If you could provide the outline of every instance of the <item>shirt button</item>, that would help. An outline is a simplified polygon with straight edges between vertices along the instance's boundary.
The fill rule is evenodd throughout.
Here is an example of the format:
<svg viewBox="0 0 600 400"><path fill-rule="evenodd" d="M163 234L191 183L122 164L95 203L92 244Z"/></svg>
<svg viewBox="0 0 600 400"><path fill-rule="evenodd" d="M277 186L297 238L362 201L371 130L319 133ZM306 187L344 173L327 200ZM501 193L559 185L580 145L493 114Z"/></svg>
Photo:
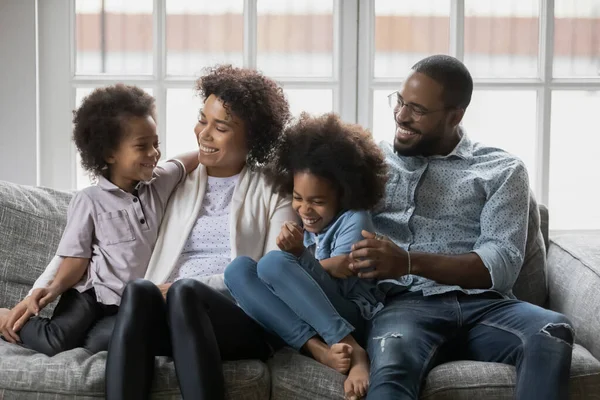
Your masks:
<svg viewBox="0 0 600 400"><path fill-rule="evenodd" d="M146 220L145 222L145 219L140 219L140 223L143 224L145 224Z"/></svg>
<svg viewBox="0 0 600 400"><path fill-rule="evenodd" d="M133 202L136 203L138 202L138 198L136 197L134 197Z"/></svg>

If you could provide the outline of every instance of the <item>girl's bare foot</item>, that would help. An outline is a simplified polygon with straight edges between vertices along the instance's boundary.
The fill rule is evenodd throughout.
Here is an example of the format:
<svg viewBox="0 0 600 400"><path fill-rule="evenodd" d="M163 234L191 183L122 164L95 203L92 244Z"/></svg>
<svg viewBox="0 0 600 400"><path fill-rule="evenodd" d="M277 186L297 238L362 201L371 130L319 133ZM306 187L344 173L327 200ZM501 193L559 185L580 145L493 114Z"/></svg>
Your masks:
<svg viewBox="0 0 600 400"><path fill-rule="evenodd" d="M336 343L330 347L318 338L313 336L303 347L302 350L308 353L317 361L343 374L347 374L351 365L351 356L353 349L351 345L344 343Z"/></svg>
<svg viewBox="0 0 600 400"><path fill-rule="evenodd" d="M355 400L366 396L369 384L369 361L367 352L361 348L354 348L351 357L351 365L348 376L344 384L345 398L351 400Z"/></svg>
<svg viewBox="0 0 600 400"><path fill-rule="evenodd" d="M347 344L341 343L336 343L331 346L320 362L330 367L343 374L347 374L350 368L351 364L351 355L353 350L351 346Z"/></svg>

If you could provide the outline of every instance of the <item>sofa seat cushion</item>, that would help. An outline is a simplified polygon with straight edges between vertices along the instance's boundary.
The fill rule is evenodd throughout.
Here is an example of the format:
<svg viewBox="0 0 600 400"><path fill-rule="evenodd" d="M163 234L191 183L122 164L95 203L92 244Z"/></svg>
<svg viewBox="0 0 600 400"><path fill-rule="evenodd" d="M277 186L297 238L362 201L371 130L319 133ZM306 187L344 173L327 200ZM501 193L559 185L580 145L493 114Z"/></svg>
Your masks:
<svg viewBox="0 0 600 400"><path fill-rule="evenodd" d="M514 400L514 387L516 379L515 367L503 364L468 361L457 361L440 365L433 369L428 376L421 398L429 400L472 400L484 398L490 400ZM575 344L573 352L570 386L570 400L589 399L588 395L592 393L600 393L600 361L596 360L585 348Z"/></svg>
<svg viewBox="0 0 600 400"><path fill-rule="evenodd" d="M467 361L457 361L440 365L433 369L428 376L421 394L422 399L435 400L458 399L478 400L482 398L493 400L505 399L512 400L516 376L514 367L502 364ZM288 348L285 348L276 353L269 363L272 385L272 400L283 400L344 399L343 386L345 376L319 363ZM570 385L571 400L588 399L590 393L600 393L600 361L596 360L584 347L574 345Z"/></svg>
<svg viewBox="0 0 600 400"><path fill-rule="evenodd" d="M49 357L0 340L0 399L17 399L21 400L51 398L56 400L77 399L93 399L104 398L104 374L107 352L101 352L93 355L81 348L61 353L53 357ZM263 400L270 398L270 382L269 371L265 364L257 360L225 362L223 366L228 399L243 400ZM152 399L181 399L172 358L157 356L155 366L155 377L152 392Z"/></svg>

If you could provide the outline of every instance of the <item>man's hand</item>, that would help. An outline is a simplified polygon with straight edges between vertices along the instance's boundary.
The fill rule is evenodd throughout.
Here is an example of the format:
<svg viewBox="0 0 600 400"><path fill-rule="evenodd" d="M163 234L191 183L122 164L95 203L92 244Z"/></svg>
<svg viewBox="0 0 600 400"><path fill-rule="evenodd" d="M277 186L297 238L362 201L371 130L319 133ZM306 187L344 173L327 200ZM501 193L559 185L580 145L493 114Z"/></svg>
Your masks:
<svg viewBox="0 0 600 400"><path fill-rule="evenodd" d="M57 289L52 286L44 288L38 288L33 291L31 295L26 298L28 301L28 311L32 314L37 316L42 309L49 304L59 297L61 293Z"/></svg>
<svg viewBox="0 0 600 400"><path fill-rule="evenodd" d="M159 288L164 299L166 300L167 293L172 284L170 283L167 283L158 285L156 286Z"/></svg>
<svg viewBox="0 0 600 400"><path fill-rule="evenodd" d="M408 255L406 251L402 249L386 238L379 238L373 233L363 230L362 234L365 239L353 245L350 257L350 269L357 273L360 278L391 279L397 279L408 273Z"/></svg>
<svg viewBox="0 0 600 400"><path fill-rule="evenodd" d="M356 276L355 272L349 268L350 262L350 255L341 255L322 260L320 262L324 269L333 277L341 279L345 279L351 276Z"/></svg>
<svg viewBox="0 0 600 400"><path fill-rule="evenodd" d="M29 298L27 297L16 305L8 314L4 315L0 321L0 332L5 339L11 343L16 343L20 342L20 338L17 333L22 327L34 314L28 311Z"/></svg>
<svg viewBox="0 0 600 400"><path fill-rule="evenodd" d="M288 221L283 224L281 231L276 240L277 246L283 251L289 252L297 257L301 256L305 248L303 243L304 237L303 229L295 222Z"/></svg>

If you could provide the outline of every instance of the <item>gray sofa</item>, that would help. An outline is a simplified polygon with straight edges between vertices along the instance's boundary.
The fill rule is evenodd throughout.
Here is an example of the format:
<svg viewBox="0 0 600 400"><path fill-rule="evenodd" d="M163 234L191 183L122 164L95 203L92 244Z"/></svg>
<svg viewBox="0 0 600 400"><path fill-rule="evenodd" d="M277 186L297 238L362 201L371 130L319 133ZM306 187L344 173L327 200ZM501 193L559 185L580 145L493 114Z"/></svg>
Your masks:
<svg viewBox="0 0 600 400"><path fill-rule="evenodd" d="M600 287L600 234L555 236L548 242L547 233L547 214L542 206L541 218L536 204L531 211L526 261L514 291L519 298L562 312L570 318L576 329L577 343L574 347L571 377L571 399L600 399ZM0 181L0 307L11 307L24 297L55 251L65 223L66 208L72 194L48 189L22 186ZM106 353L92 354L80 348L50 358L0 340L0 399L88 399L104 397L104 368ZM281 400L294 399L343 399L344 376L288 349L283 349L265 364L255 360L224 363L229 399ZM512 399L515 381L514 367L499 364L463 361L439 365L427 377L421 399ZM153 399L180 399L172 360L162 357L156 359L156 372L153 393ZM546 268L543 261L548 247Z"/></svg>

